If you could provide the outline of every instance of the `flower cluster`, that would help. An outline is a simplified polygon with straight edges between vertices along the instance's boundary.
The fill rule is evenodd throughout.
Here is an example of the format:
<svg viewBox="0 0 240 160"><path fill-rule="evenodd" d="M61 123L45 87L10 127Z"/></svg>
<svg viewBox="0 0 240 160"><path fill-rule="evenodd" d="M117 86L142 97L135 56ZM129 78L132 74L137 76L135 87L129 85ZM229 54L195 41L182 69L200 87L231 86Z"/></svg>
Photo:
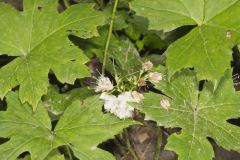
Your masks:
<svg viewBox="0 0 240 160"><path fill-rule="evenodd" d="M152 72L153 65L151 61L146 62L142 64L142 69L138 72L139 74L138 76L133 74L128 77L127 76L121 77L119 77L115 75L115 80L116 84L115 87L108 77L105 77L101 75L97 80L97 85L95 89L95 92L102 92L100 99L104 100L104 107L105 111L109 112L117 116L121 119L131 118L133 114L134 109L129 103L133 102L137 103L141 103L142 102L144 98L143 94L140 93L136 91L139 87L146 86L148 81L154 84L158 83L163 79L163 75L161 73L157 72ZM165 105L165 108L169 107L168 106L167 102L162 102L160 103Z"/></svg>

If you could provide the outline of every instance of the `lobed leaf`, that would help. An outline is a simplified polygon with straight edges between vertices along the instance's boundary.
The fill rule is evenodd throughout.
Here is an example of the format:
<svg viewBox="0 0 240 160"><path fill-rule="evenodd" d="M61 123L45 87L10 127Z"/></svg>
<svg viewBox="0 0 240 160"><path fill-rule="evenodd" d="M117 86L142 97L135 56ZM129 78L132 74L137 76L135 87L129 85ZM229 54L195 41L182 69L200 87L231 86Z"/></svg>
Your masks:
<svg viewBox="0 0 240 160"><path fill-rule="evenodd" d="M22 153L27 151L30 153L33 160L44 160L52 150L60 146L64 146L66 145L70 147L74 153L74 155L82 160L87 160L91 159L98 160L114 160L113 156L108 152L98 148L99 143L101 143L112 137L126 127L137 122L130 120L121 120L108 114L104 114L101 112L102 108L102 103L97 96L86 99L83 103L79 101L74 101L65 111L63 115L60 119L55 129L52 128L51 122L46 110L41 103L35 113L33 113L30 106L26 103L22 105L18 97L18 93L10 92L7 96L7 101L8 107L7 111L0 112L0 124L1 128L0 133L0 137L8 138L11 139L0 146L0 159L14 160Z"/></svg>
<svg viewBox="0 0 240 160"><path fill-rule="evenodd" d="M168 97L154 93L149 93L145 95L144 106L138 108L144 113L148 119L155 120L160 126L169 127L181 127L181 133L172 135L169 138L166 148L174 151L178 154L179 160L210 160L213 158L214 154L212 147L207 137L211 137L220 145L229 150L240 151L240 128L227 122L227 120L240 117L240 94L234 90L230 72L226 72L225 76L221 79L220 84L215 91L213 86L210 82L206 82L202 90L199 90L199 82L197 81L196 74L192 71L184 70L174 76L172 82L162 81L157 85L157 89L161 90ZM168 99L170 103L169 109L167 110L162 107L160 103L161 99Z"/></svg>
<svg viewBox="0 0 240 160"><path fill-rule="evenodd" d="M169 79L175 73L181 69L194 67L197 73L198 79L205 79L210 80L217 84L219 80L224 74L225 71L231 67L230 63L232 59L231 50L234 45L236 45L239 40L239 26L240 4L240 0L211 0L207 1L203 0L170 0L172 1L157 0L153 1L149 0L134 0L131 4L132 9L136 11L137 15L143 16L149 18L149 29L170 31L179 27L189 25L195 26L192 31L172 44L167 50L167 65L169 73Z"/></svg>
<svg viewBox="0 0 240 160"><path fill-rule="evenodd" d="M85 38L89 38L98 35L96 26L104 24L104 18L103 14L93 9L93 4L76 4L59 14L57 10L58 0L24 0L24 8L22 12L16 10L8 4L0 3L0 18L1 22L0 29L2 32L0 36L0 55L5 55L17 57L15 59L0 69L0 97L2 98L13 88L19 85L19 96L22 103L28 102L33 106L33 110L36 110L36 107L42 95L47 93L48 85L49 87L48 76L49 71L52 70L56 75L60 82L64 82L73 83L75 79L85 77L91 75L85 65L88 59L76 45L75 47L68 38L69 34Z"/></svg>

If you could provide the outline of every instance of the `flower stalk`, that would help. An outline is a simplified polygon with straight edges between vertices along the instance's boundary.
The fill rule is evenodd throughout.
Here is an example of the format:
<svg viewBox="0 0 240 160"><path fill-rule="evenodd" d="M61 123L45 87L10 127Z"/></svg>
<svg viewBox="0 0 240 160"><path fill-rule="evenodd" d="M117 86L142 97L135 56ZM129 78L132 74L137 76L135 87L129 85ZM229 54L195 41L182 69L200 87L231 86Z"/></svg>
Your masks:
<svg viewBox="0 0 240 160"><path fill-rule="evenodd" d="M106 74L105 73L105 70L108 57L108 52L111 39L113 28L114 21L115 17L118 4L118 1L120 0L115 0L113 9L111 17L109 29L108 34L107 40L105 46L104 53L104 57L102 69L102 75Z"/></svg>

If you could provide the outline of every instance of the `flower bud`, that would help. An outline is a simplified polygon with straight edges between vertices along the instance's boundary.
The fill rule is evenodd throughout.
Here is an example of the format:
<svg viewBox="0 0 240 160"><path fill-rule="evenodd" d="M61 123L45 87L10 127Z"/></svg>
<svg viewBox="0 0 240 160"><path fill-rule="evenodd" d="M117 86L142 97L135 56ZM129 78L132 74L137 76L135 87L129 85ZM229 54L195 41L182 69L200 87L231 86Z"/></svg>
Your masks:
<svg viewBox="0 0 240 160"><path fill-rule="evenodd" d="M141 86L146 86L146 82L144 78L140 78L138 81L138 86L143 87Z"/></svg>
<svg viewBox="0 0 240 160"><path fill-rule="evenodd" d="M159 83L159 80L160 82L163 78L162 74L157 72L150 72L149 75L149 80L154 83Z"/></svg>
<svg viewBox="0 0 240 160"><path fill-rule="evenodd" d="M143 94L140 93L136 91L133 91L132 94L133 99L134 97L134 101L135 99L137 103L140 103L144 98Z"/></svg>
<svg viewBox="0 0 240 160"><path fill-rule="evenodd" d="M153 65L151 61L148 61L142 64L142 70L147 71L151 70L153 66Z"/></svg>

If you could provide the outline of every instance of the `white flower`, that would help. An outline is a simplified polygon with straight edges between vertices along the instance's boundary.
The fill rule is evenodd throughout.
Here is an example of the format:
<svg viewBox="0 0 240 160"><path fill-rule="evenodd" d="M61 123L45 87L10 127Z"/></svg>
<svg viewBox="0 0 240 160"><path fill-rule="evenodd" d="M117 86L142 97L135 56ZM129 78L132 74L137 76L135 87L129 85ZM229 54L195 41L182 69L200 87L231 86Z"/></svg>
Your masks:
<svg viewBox="0 0 240 160"><path fill-rule="evenodd" d="M132 93L132 97L137 101L135 102L140 103L144 98L143 94L140 93L136 91L134 91Z"/></svg>
<svg viewBox="0 0 240 160"><path fill-rule="evenodd" d="M148 61L142 64L142 70L147 71L151 70L153 66L153 65L151 61Z"/></svg>
<svg viewBox="0 0 240 160"><path fill-rule="evenodd" d="M101 94L100 99L104 100L104 109L109 112L116 115L117 116L121 119L131 118L134 110L134 108L128 104L128 102L136 102L136 101L132 96L130 92L125 92L121 94L117 97L113 95L109 95L105 92Z"/></svg>
<svg viewBox="0 0 240 160"><path fill-rule="evenodd" d="M118 103L119 105L117 109L115 114L121 119L129 118L133 116L132 115L134 110L134 108L128 104L128 102L136 102L136 101L132 96L130 92L125 92L121 94L118 97Z"/></svg>
<svg viewBox="0 0 240 160"><path fill-rule="evenodd" d="M109 91L113 89L113 85L108 77L100 76L97 80L97 85L95 89L95 92L100 92Z"/></svg>
<svg viewBox="0 0 240 160"><path fill-rule="evenodd" d="M121 101L125 101L128 102L126 101L131 102L136 102L136 100L132 97L131 92L124 92L118 96L118 100Z"/></svg>
<svg viewBox="0 0 240 160"><path fill-rule="evenodd" d="M160 102L160 104L162 107L163 108L166 110L168 110L170 107L170 102L166 99L162 99Z"/></svg>
<svg viewBox="0 0 240 160"><path fill-rule="evenodd" d="M118 102L117 97L113 95L109 95L105 92L103 92L100 97L100 99L104 100L105 101L104 105L104 109L109 112L114 113L116 109L117 105L118 107Z"/></svg>
<svg viewBox="0 0 240 160"><path fill-rule="evenodd" d="M163 75L161 73L155 72L150 72L149 75L149 80L154 83L159 83L159 80L160 82L163 78Z"/></svg>

